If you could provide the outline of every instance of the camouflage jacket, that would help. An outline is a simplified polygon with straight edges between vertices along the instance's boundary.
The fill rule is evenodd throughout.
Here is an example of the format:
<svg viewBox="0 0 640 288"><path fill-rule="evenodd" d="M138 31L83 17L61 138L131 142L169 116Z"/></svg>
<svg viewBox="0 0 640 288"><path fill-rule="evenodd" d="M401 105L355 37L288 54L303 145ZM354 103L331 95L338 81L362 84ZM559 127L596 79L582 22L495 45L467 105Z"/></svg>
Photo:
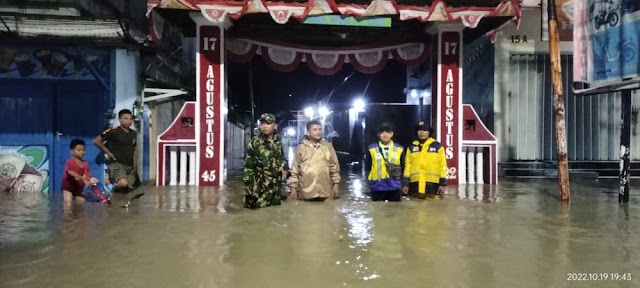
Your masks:
<svg viewBox="0 0 640 288"><path fill-rule="evenodd" d="M287 161L285 160L283 146L281 138L278 134L275 134L272 141L268 140L265 135L261 134L252 138L248 145L244 164L243 181L247 183L256 177L260 177L265 175L264 171L268 171L273 176L281 176L283 170L287 172L288 168Z"/></svg>

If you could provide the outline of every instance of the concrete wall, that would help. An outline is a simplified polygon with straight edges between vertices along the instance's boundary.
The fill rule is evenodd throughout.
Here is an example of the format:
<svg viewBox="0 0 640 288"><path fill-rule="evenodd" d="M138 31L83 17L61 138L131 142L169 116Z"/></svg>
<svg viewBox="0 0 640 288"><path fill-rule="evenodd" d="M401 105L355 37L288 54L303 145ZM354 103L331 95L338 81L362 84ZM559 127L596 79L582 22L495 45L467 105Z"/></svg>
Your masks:
<svg viewBox="0 0 640 288"><path fill-rule="evenodd" d="M112 51L112 58L115 63L115 69L112 70L112 82L111 87L115 97L115 106L114 113L118 113L122 109L127 109L131 110L134 102L140 95L142 88L142 82L141 63L139 53L136 51L130 51L122 49L117 49ZM115 121L114 126L118 126L117 121Z"/></svg>
<svg viewBox="0 0 640 288"><path fill-rule="evenodd" d="M522 0L521 2L522 7L539 7L541 5L541 1L539 0Z"/></svg>
<svg viewBox="0 0 640 288"><path fill-rule="evenodd" d="M119 125L117 117L118 112L123 109L127 109L132 110L135 100L140 97L143 83L141 61L138 51L131 51L124 49L116 49L111 52L111 59L114 68L112 69L111 82L112 98L115 99L113 114L115 114L115 118L111 126L114 127ZM143 152L143 142L145 138L139 130L138 132L137 151L139 175L143 175L142 170L143 157L145 156Z"/></svg>

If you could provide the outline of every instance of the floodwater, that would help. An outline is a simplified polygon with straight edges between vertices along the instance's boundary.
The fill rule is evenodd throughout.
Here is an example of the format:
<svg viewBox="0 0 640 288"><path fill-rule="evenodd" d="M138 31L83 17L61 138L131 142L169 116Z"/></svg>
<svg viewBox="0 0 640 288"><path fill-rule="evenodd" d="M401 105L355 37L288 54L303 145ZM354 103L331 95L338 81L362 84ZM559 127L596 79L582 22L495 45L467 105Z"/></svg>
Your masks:
<svg viewBox="0 0 640 288"><path fill-rule="evenodd" d="M572 183L572 204L559 204L555 180L503 180L498 186L470 185L449 188L442 200L410 200L399 203L372 203L363 192L361 176L345 175L342 199L320 203L297 202L255 211L242 208L242 185L240 181L230 181L225 189L184 187L163 187L143 186L140 191L147 194L126 209L120 207L131 195L117 195L112 206L88 203L65 208L61 200L38 195L0 195L0 287L240 287L527 287L640 287L640 189L634 187L629 205L618 205L615 182L591 181ZM575 273L589 273L587 280L573 281L568 277L582 277ZM589 279L605 275L607 280Z"/></svg>

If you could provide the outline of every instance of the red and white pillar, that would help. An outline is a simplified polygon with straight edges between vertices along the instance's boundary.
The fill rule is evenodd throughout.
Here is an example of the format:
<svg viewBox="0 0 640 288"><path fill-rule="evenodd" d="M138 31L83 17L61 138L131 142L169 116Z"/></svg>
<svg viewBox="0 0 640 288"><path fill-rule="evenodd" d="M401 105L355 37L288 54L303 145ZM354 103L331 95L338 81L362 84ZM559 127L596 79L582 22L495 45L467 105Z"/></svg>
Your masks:
<svg viewBox="0 0 640 288"><path fill-rule="evenodd" d="M205 186L221 186L224 181L224 126L225 116L223 112L223 105L225 105L225 57L224 53L225 29L222 23L212 23L201 15L191 17L197 23L197 41L198 45L196 59L197 78L196 97L196 115L195 119L196 137L196 168L198 175L198 185Z"/></svg>
<svg viewBox="0 0 640 288"><path fill-rule="evenodd" d="M443 145L448 167L447 179L449 185L459 185L459 171L462 152L462 131L463 123L462 96L463 74L462 67L463 60L462 55L463 42L462 37L463 25L459 23L434 23L427 32L431 34L433 43L432 80L431 88L432 92L431 118L431 125L435 131L435 139Z"/></svg>

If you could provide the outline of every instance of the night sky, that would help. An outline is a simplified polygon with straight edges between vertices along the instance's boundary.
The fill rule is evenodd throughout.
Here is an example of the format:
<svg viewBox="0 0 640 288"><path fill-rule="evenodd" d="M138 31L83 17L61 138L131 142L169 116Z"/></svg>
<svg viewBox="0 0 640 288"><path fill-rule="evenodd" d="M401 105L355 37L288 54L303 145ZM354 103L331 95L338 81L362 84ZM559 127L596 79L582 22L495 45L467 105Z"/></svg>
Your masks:
<svg viewBox="0 0 640 288"><path fill-rule="evenodd" d="M392 60L388 61L385 67L381 72L374 74L365 74L355 71L347 62L338 73L328 76L317 75L308 68L304 61L296 70L286 73L273 70L264 63L260 56L256 56L251 63L231 63L229 69L229 104L239 110L250 110L248 70L251 64L253 67L255 107L256 117L265 112L277 114L282 113L284 118L290 118L284 115L291 110L300 110L325 98L333 88L339 86L334 92L328 104L330 110L343 106L349 106L358 95L362 95L370 79L371 81L364 98L369 103L386 102L384 103L396 102L405 103L405 96L403 92L406 85L406 69L404 65ZM340 85L348 75L353 75L344 84Z"/></svg>

